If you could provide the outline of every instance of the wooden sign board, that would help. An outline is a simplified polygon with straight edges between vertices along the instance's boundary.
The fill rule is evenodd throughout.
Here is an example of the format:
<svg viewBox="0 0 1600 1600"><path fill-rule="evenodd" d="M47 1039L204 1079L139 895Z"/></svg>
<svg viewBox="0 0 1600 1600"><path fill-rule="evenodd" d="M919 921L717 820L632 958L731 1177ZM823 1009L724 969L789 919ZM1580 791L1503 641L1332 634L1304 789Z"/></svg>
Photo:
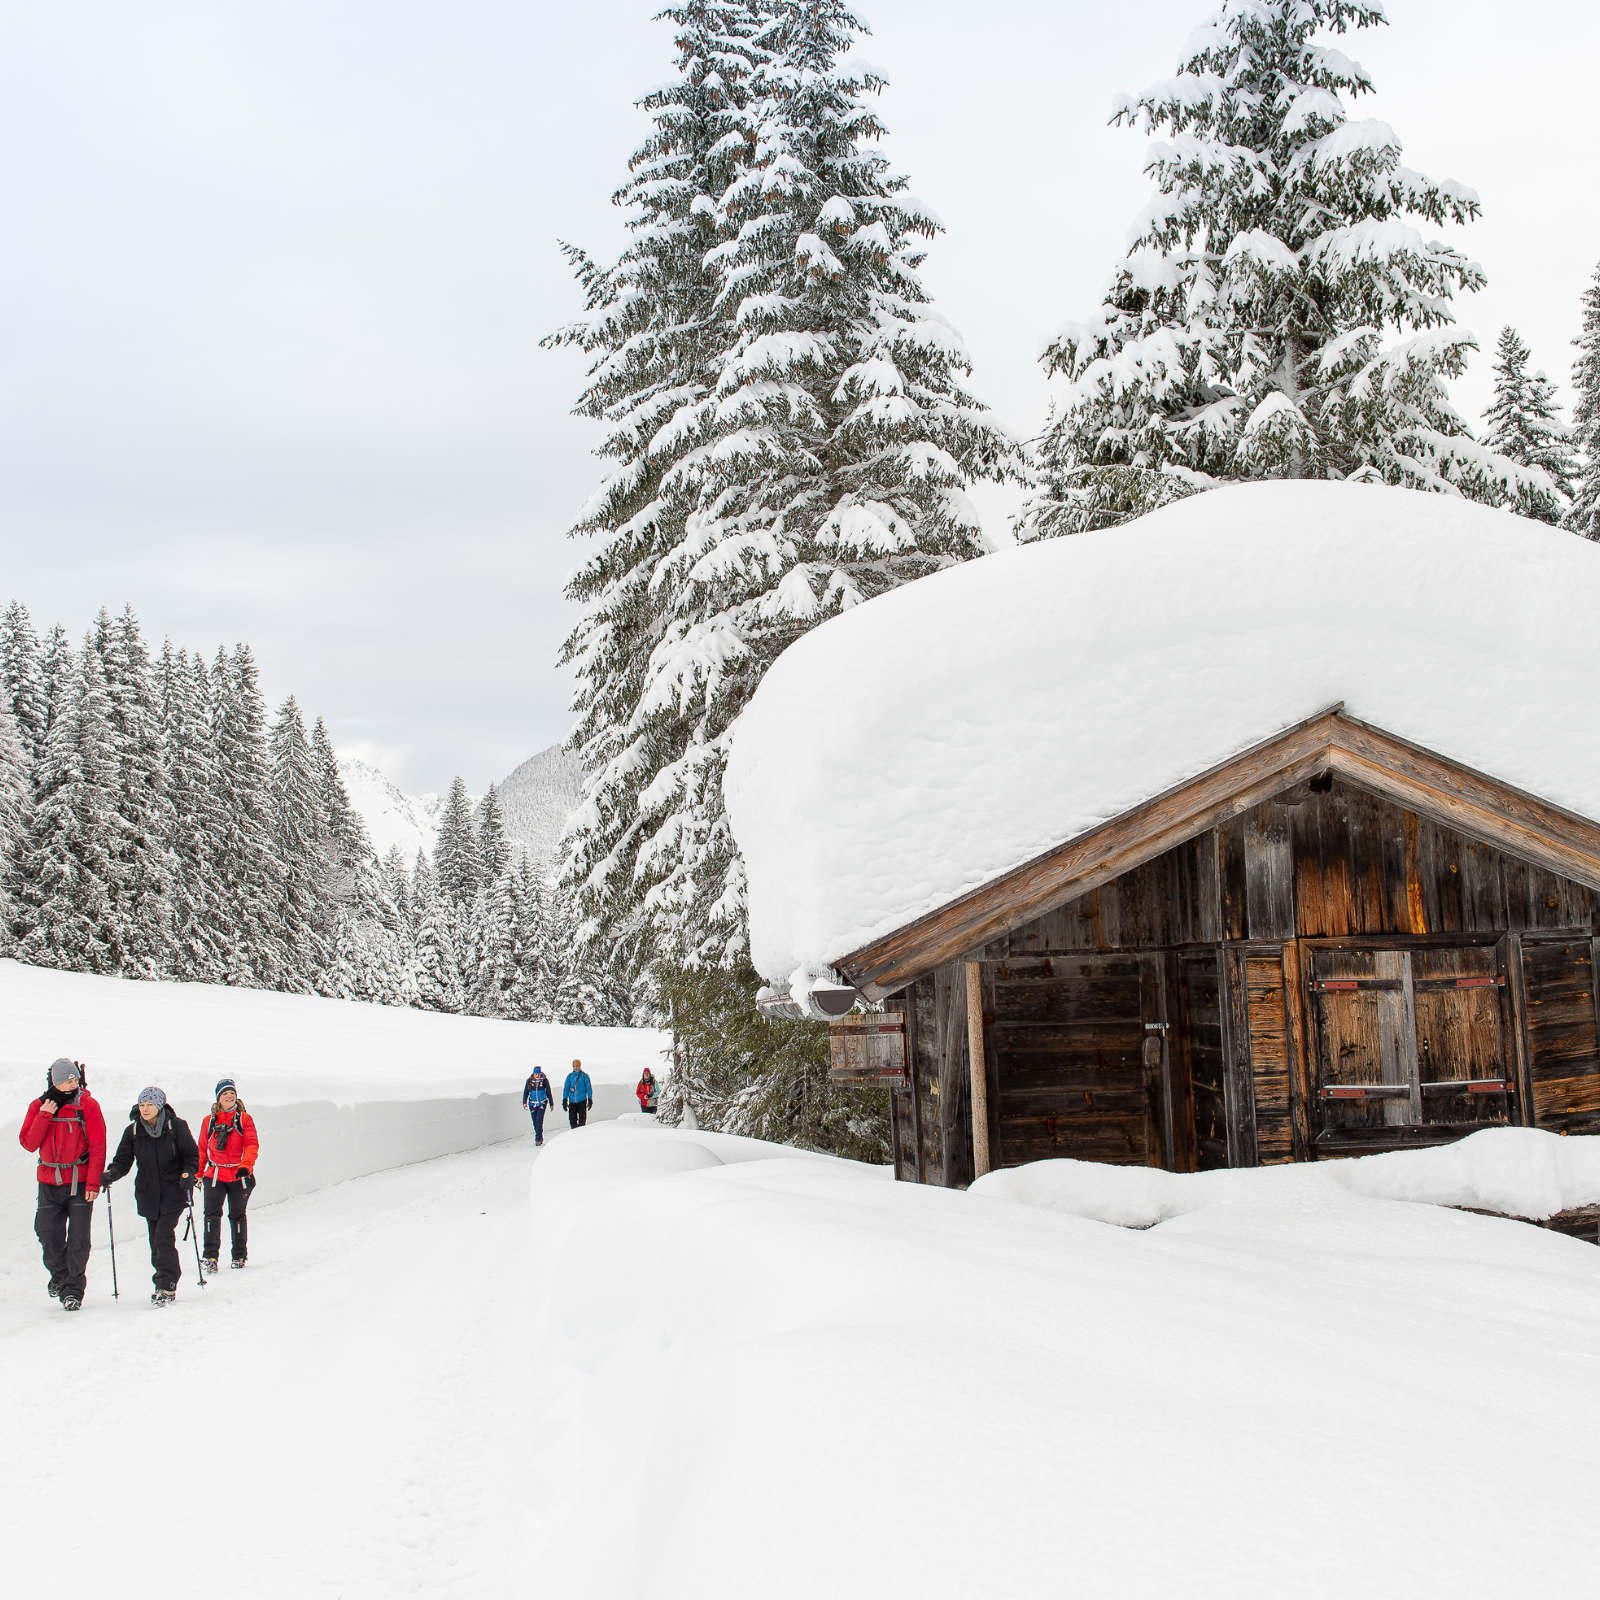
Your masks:
<svg viewBox="0 0 1600 1600"><path fill-rule="evenodd" d="M908 1087L905 1020L902 1012L850 1014L830 1023L830 1081L880 1085L892 1089Z"/></svg>

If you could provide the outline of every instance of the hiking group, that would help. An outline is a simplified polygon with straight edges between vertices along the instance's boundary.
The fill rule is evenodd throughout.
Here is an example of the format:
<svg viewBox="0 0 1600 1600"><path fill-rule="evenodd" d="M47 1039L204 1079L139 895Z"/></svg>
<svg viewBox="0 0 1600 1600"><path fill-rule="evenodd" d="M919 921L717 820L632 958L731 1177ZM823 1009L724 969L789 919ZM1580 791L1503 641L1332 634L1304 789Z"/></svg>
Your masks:
<svg viewBox="0 0 1600 1600"><path fill-rule="evenodd" d="M194 1230L193 1191L197 1180L203 1187L204 1274L218 1271L223 1206L228 1212L232 1267L244 1268L247 1258L246 1208L255 1184L254 1167L259 1147L255 1123L239 1099L234 1080L224 1078L216 1085L214 1105L202 1121L198 1141L158 1086L141 1090L115 1153L108 1163L106 1126L99 1104L88 1091L83 1065L63 1056L51 1065L44 1093L30 1104L19 1135L21 1146L37 1157L38 1201L35 1224L49 1278L48 1293L68 1311L80 1310L85 1293L94 1201L106 1189L115 1282L115 1225L110 1215L109 1187L132 1170L136 1211L147 1224L154 1282L153 1305L171 1305L183 1270L175 1230L186 1212Z"/></svg>
<svg viewBox="0 0 1600 1600"><path fill-rule="evenodd" d="M568 1113L570 1127L575 1129L586 1125L588 1114L593 1105L593 1085L580 1060L575 1059L562 1087L561 1106ZM554 1097L553 1084L541 1067L536 1066L525 1083L521 1102L529 1109L534 1129L536 1147L544 1144L544 1121ZM658 1084L647 1066L635 1091L642 1111L649 1115L657 1114Z"/></svg>

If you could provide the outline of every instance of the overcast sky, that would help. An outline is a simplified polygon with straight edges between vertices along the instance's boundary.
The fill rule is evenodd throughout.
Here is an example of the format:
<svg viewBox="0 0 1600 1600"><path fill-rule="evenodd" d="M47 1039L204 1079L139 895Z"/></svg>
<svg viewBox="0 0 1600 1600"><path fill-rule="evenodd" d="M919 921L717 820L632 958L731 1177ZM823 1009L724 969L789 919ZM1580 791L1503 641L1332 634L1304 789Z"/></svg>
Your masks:
<svg viewBox="0 0 1600 1600"><path fill-rule="evenodd" d="M644 124L631 101L671 73L670 34L649 1L285 0L256 4L52 0L0 6L0 589L79 635L97 606L132 603L151 636L206 649L248 638L274 703L291 689L336 737L413 791L442 788L457 771L477 790L567 731L570 685L552 664L572 618L560 589L578 554L563 528L596 479L591 426L568 417L582 362L537 344L580 306L556 239L614 253L623 231L610 199ZM1141 134L1105 126L1112 95L1168 74L1207 1L871 0L865 57L888 74L889 154L948 227L925 272L938 304L969 339L978 390L1019 434L1038 431L1049 401L1034 358L1058 323L1091 310L1148 193ZM1591 71L1600 54L1600 6L1563 0L1390 0L1391 26L1346 43L1379 85L1359 112L1392 122L1414 167L1476 186L1486 213L1459 241L1488 271L1489 288L1459 309L1486 349L1455 396L1475 420L1488 395L1488 351L1502 322L1514 321L1565 395L1579 298L1600 255ZM983 510L1000 528L1009 503L986 496Z"/></svg>

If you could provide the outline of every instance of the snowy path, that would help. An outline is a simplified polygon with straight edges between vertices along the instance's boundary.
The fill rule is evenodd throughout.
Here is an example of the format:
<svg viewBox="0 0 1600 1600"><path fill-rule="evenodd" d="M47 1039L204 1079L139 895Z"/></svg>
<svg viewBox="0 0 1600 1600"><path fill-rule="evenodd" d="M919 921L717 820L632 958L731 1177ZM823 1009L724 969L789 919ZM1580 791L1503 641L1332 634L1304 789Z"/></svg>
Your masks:
<svg viewBox="0 0 1600 1600"><path fill-rule="evenodd" d="M513 1331L526 1327L533 1277L527 1181L535 1152L529 1139L378 1174L252 1212L252 1265L196 1287L190 1250L177 1306L161 1313L150 1306L148 1251L126 1182L115 1189L121 1302L113 1303L101 1216L84 1311L69 1317L46 1297L33 1239L0 1243L0 1409L11 1435L0 1472L11 1593L47 1593L68 1574L73 1592L157 1595L220 1573L222 1592L243 1597L499 1594L520 1515L516 1488L537 1416L537 1360Z"/></svg>

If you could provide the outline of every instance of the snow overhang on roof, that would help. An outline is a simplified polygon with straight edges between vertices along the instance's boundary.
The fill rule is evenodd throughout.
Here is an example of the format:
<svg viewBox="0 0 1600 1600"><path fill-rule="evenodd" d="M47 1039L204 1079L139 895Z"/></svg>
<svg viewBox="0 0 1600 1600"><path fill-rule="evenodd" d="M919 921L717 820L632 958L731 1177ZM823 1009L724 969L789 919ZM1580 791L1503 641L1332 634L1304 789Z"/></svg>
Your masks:
<svg viewBox="0 0 1600 1600"><path fill-rule="evenodd" d="M1600 549L1565 532L1462 501L1378 486L1301 482L1247 485L1207 492L1119 528L997 553L898 589L813 630L774 664L737 726L724 791L748 873L753 961L769 980L807 989L822 972L1001 879L1343 704L1339 722L1443 758L1445 766L1544 803L1556 829L1600 820L1600 712L1591 689L1600 624Z"/></svg>

